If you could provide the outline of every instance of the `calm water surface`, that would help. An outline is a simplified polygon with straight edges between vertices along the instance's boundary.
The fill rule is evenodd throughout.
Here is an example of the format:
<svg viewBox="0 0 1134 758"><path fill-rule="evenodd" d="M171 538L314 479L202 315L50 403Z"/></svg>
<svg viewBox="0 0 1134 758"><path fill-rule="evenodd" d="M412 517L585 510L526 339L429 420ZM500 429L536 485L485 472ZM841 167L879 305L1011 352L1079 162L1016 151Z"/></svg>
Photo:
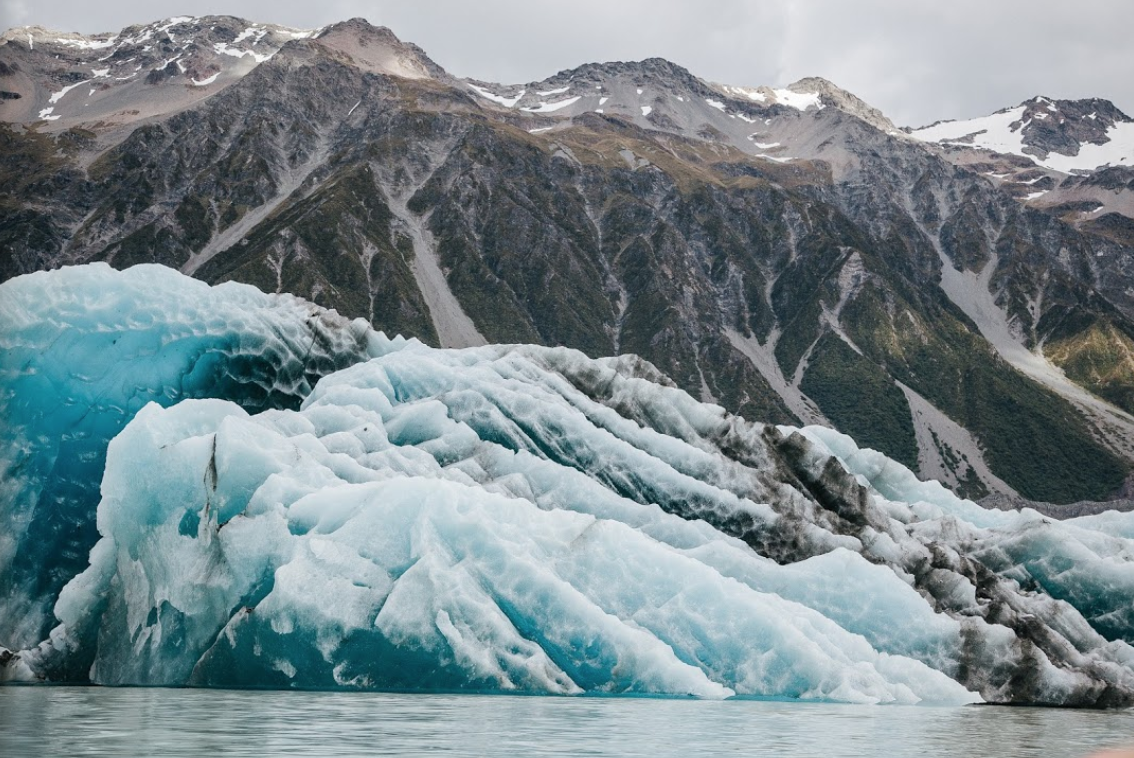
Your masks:
<svg viewBox="0 0 1134 758"><path fill-rule="evenodd" d="M15 758L26 756L473 756L686 756L759 755L792 757L867 756L1081 757L1100 747L1134 744L1134 711L1099 712L1017 708L870 707L772 702L369 694L41 687L0 687L0 757Z"/></svg>

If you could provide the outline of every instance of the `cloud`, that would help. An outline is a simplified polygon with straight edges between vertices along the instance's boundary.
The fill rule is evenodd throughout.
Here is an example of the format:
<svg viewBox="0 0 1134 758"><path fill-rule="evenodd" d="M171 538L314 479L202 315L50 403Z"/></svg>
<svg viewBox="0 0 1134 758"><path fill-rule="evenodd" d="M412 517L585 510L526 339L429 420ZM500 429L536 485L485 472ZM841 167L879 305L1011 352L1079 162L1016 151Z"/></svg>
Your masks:
<svg viewBox="0 0 1134 758"><path fill-rule="evenodd" d="M748 77L766 73L774 63L774 50L759 43L759 35L782 24L778 7L737 0L717 0L711 13L692 3L674 3L667 6L647 0L577 0L571 3L540 4L506 0L483 0L478 3L434 1L427 12L418 4L389 0L365 3L340 0L336 4L342 15L367 15L372 22L389 26L400 36L421 45L440 64L461 75L511 83L526 82L589 62L664 57L693 69L701 76L712 78L743 68Z"/></svg>
<svg viewBox="0 0 1134 758"><path fill-rule="evenodd" d="M30 19L30 15L27 3L23 0L0 0L0 29L5 29L19 25L26 25Z"/></svg>
<svg viewBox="0 0 1134 758"><path fill-rule="evenodd" d="M106 31L177 14L223 13L310 29L357 15L393 29L401 38L420 44L437 62L455 74L504 83L526 83L587 62L666 57L708 80L744 85L785 84L808 75L823 76L877 106L899 124L920 125L940 119L982 115L1039 94L1066 98L1105 97L1134 113L1134 57L1129 52L1129 30L1134 27L1134 4L1099 0L960 0L932 3L903 0L715 0L576 0L572 3L525 0L415 0L326 0L320 3L281 5L269 0L112 0L98 5L81 0L46 0L32 6L25 0L0 0L4 25L33 24L85 32Z"/></svg>
<svg viewBox="0 0 1134 758"><path fill-rule="evenodd" d="M794 2L791 27L781 52L781 70L792 79L813 72L826 77L884 109L896 122L919 125L938 119L975 116L1015 104L1039 93L1061 98L1108 97L1121 105L1134 105L1134 56L1129 56L1129 30L1134 24L1134 5L1095 0L1067 3L1060 0L954 0L949 3L915 3L904 0L862 0L854 3Z"/></svg>

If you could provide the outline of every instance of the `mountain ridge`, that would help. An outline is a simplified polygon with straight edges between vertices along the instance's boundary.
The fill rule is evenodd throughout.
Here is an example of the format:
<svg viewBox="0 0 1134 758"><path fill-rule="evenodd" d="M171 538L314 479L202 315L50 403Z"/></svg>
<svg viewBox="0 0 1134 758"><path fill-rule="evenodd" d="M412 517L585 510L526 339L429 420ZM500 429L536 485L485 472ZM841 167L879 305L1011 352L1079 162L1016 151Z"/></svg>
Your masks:
<svg viewBox="0 0 1134 758"><path fill-rule="evenodd" d="M391 32L354 20L310 33L231 20L200 25L218 36L181 59L167 60L189 43L176 23L165 29L144 79L54 94L93 68L72 44L72 69L48 62L17 38L0 47L0 63L35 81L36 103L0 102L1 137L9 149L0 166L0 207L9 223L0 236L0 277L87 260L164 263L211 282L235 279L294 294L433 344L471 344L473 340L562 344L595 355L637 352L695 395L762 421L824 421L973 497L994 491L1061 503L1119 493L1134 456L1134 376L1125 357L1134 354L1129 258L1120 223L1105 234L1057 209L1047 209L943 148L912 139L862 101L819 78L780 89L715 86L668 62L588 64L527 85L507 86L454 78ZM55 121L21 122L10 117L16 107L34 115L50 104ZM110 101L115 87L149 103L149 111ZM1125 184L1073 190L1121 197Z"/></svg>

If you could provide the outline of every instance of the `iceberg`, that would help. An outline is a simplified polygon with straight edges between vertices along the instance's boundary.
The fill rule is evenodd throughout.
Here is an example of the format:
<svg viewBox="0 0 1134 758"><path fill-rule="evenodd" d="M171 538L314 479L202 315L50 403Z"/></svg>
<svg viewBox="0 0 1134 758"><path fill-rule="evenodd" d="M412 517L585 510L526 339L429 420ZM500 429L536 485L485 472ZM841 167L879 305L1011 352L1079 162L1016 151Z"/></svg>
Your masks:
<svg viewBox="0 0 1134 758"><path fill-rule="evenodd" d="M0 637L0 679L166 685L789 698L871 703L1028 703L1105 706L1134 704L1134 637L1129 608L1134 592L1134 516L1113 514L1059 523L1035 513L989 512L830 429L758 425L695 400L633 355L593 360L573 350L519 345L443 350L379 334L295 299L271 297L239 285L207 286L154 266L118 272L96 265L19 278L0 286L4 342L26 350L2 364L3 402L22 410L13 427L45 449L71 433L42 408L112 396L119 422L104 427L99 455L77 473L79 496L44 498L53 470L27 454L3 501L14 551L41 574L21 607L15 582L8 608L51 608L50 629L27 641L44 623L8 615ZM28 515L91 525L67 544L84 559L63 565L52 544L17 528ZM187 381L181 345L220 339L209 374ZM56 344L78 329L111 346L128 334L129 347L70 351ZM321 345L319 369L298 371L315 341ZM128 360L130 381L105 379L119 360ZM249 357L271 353L270 370L251 367Z"/></svg>
<svg viewBox="0 0 1134 758"><path fill-rule="evenodd" d="M54 623L50 610L62 586L86 566L87 554L97 539L94 517L108 442L149 401L168 406L185 398L224 397L251 411L298 406L319 377L361 360L382 347L363 321L353 323L295 297L268 295L245 285L230 283L213 288L162 266L140 266L118 273L104 263L27 275L0 285L0 525L0 645L20 647L39 642Z"/></svg>

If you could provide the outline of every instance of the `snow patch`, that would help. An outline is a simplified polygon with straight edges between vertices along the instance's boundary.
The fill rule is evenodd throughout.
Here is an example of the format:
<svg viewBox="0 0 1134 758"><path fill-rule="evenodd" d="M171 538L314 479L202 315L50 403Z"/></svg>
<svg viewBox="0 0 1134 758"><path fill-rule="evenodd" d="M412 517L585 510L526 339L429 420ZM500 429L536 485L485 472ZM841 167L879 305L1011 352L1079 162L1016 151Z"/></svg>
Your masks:
<svg viewBox="0 0 1134 758"><path fill-rule="evenodd" d="M727 86L723 89L731 95L739 95L748 99L754 102L764 103L767 99L766 95L755 88L732 86Z"/></svg>
<svg viewBox="0 0 1134 758"><path fill-rule="evenodd" d="M570 90L570 85L546 91L537 91L536 94L543 97L566 93Z"/></svg>
<svg viewBox="0 0 1134 758"><path fill-rule="evenodd" d="M85 80L65 87L61 90L52 94L49 98L48 102L52 104L56 104L70 91L82 85L90 82L92 80Z"/></svg>
<svg viewBox="0 0 1134 758"><path fill-rule="evenodd" d="M310 30L282 30L282 33L287 35L294 39L309 39L317 34L323 29Z"/></svg>
<svg viewBox="0 0 1134 758"><path fill-rule="evenodd" d="M95 50L104 49L111 46L117 41L117 36L106 40L74 39L64 39L62 38L54 40L58 44L83 50ZM31 41L31 35L29 35L29 45Z"/></svg>
<svg viewBox="0 0 1134 758"><path fill-rule="evenodd" d="M524 111L534 113L545 113L557 111L567 107L575 103L581 99L581 96L576 96L559 101L550 103L546 102L541 102L540 106L520 108Z"/></svg>
<svg viewBox="0 0 1134 758"><path fill-rule="evenodd" d="M513 97L508 97L495 94L486 89L470 83L465 83L472 89L484 98L509 108L514 107L524 95L527 90L522 90Z"/></svg>
<svg viewBox="0 0 1134 758"><path fill-rule="evenodd" d="M188 16L178 16L167 19L163 25L158 27L158 32L165 32L172 27L180 24L193 22L196 18Z"/></svg>
<svg viewBox="0 0 1134 758"><path fill-rule="evenodd" d="M262 63L272 58L274 53L265 54L261 54L251 50L241 50L230 48L229 43L217 42L213 46L216 53L238 58L250 56L258 63Z"/></svg>
<svg viewBox="0 0 1134 758"><path fill-rule="evenodd" d="M217 72L204 79L200 80L195 79L191 80L193 85L198 87L210 85L216 81L220 74L220 72Z"/></svg>
<svg viewBox="0 0 1134 758"><path fill-rule="evenodd" d="M773 91L777 103L791 107L801 111L813 107L820 110L824 107L821 102L819 93L799 93L786 89L775 89Z"/></svg>
<svg viewBox="0 0 1134 758"><path fill-rule="evenodd" d="M239 34L230 44L236 45L245 40L255 37L253 45L259 43L267 33L267 29L258 28L255 24Z"/></svg>

